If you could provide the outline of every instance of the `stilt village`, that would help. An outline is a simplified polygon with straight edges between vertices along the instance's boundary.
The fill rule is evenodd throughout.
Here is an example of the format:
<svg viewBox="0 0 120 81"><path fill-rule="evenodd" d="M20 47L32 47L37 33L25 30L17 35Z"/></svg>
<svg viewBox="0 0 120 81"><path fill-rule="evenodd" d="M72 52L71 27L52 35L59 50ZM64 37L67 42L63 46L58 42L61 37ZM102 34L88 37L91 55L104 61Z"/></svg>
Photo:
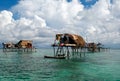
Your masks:
<svg viewBox="0 0 120 81"><path fill-rule="evenodd" d="M107 49L102 47L104 46L100 43L97 44L93 42L91 43L86 43L84 39L82 39L84 38L78 35L74 34L63 33L65 34L56 34L54 42L55 43L51 45L53 48L53 52L54 52L53 56L45 55L44 58L48 58L63 59L68 58L68 59L72 56L77 55L81 57L81 56L85 56L86 52L93 52L91 53L104 51ZM3 52L20 52L18 51L23 52L36 52L36 48L33 46L32 41L33 40L20 40L19 42L15 44L10 42L6 43L2 43L3 47Z"/></svg>
<svg viewBox="0 0 120 81"><path fill-rule="evenodd" d="M31 52L36 51L36 49L33 45L31 40L20 40L19 42L15 44L15 43L10 42L4 43L2 43L3 47L3 52Z"/></svg>

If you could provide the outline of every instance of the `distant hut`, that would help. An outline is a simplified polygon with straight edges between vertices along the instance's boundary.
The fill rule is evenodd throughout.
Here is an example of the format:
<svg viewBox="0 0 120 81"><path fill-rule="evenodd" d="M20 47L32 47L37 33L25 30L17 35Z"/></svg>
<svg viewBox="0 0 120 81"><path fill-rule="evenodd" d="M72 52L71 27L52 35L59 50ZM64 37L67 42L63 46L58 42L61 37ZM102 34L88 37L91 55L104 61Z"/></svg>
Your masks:
<svg viewBox="0 0 120 81"><path fill-rule="evenodd" d="M32 48L32 41L30 40L20 40L16 45L20 48Z"/></svg>
<svg viewBox="0 0 120 81"><path fill-rule="evenodd" d="M88 51L95 52L99 51L99 53L102 47L102 44L100 43L97 44L93 42L91 43L87 43L87 45Z"/></svg>
<svg viewBox="0 0 120 81"><path fill-rule="evenodd" d="M88 51L95 52L97 47L97 43L96 45L93 41L92 43L87 43L87 45Z"/></svg>
<svg viewBox="0 0 120 81"><path fill-rule="evenodd" d="M3 51L6 52L29 52L36 51L36 47L35 49L32 44L32 40L20 40L19 42L15 44L10 42L6 43L2 43L3 47Z"/></svg>
<svg viewBox="0 0 120 81"><path fill-rule="evenodd" d="M4 49L5 48L14 48L15 46L16 45L11 42L6 42L8 43L2 43Z"/></svg>

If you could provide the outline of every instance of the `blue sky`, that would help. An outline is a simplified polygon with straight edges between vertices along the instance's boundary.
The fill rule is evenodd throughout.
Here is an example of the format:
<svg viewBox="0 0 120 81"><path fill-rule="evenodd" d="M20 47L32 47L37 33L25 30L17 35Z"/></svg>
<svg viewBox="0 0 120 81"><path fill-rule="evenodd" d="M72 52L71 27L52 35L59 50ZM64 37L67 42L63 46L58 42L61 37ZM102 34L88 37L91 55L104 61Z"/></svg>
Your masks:
<svg viewBox="0 0 120 81"><path fill-rule="evenodd" d="M13 6L17 4L19 0L0 0L0 11L3 10L8 10Z"/></svg>
<svg viewBox="0 0 120 81"><path fill-rule="evenodd" d="M85 40L87 42L93 42L97 43L100 42L107 45L116 47L120 47L120 14L117 12L120 12L120 0L0 0L0 41L2 42L7 41L5 42L12 41L18 41L22 39L32 40L34 41L36 45L46 46L50 46L54 39L56 33L69 33L81 35Z"/></svg>
<svg viewBox="0 0 120 81"><path fill-rule="evenodd" d="M97 2L99 0L78 0L82 3L82 5L83 3L85 8L89 8Z"/></svg>

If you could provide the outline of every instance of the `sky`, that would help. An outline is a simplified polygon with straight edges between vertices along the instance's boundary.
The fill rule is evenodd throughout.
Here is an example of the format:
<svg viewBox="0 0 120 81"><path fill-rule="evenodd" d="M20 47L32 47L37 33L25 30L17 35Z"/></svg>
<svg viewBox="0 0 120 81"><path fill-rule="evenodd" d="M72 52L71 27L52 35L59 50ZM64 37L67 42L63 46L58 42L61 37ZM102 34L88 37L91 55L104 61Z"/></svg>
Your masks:
<svg viewBox="0 0 120 81"><path fill-rule="evenodd" d="M12 6L17 4L19 0L0 0L0 11L3 10L9 10Z"/></svg>
<svg viewBox="0 0 120 81"><path fill-rule="evenodd" d="M81 35L85 40L87 42L93 42L97 43L99 42L105 45L111 46L118 47L120 48L120 14L117 12L120 12L120 0L1 0L0 3L0 41L3 42L15 42L21 40L33 40L33 44L38 47L50 46L54 41L55 38L55 34L60 33L68 33Z"/></svg>

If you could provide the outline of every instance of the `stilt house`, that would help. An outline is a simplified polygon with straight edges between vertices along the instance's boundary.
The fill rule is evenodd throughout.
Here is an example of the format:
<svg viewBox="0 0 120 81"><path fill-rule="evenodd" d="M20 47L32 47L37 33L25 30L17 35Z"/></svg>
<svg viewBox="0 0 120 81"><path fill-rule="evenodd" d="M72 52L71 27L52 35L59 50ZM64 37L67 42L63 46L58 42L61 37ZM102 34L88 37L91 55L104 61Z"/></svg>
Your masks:
<svg viewBox="0 0 120 81"><path fill-rule="evenodd" d="M32 48L32 41L30 40L20 40L17 44L18 47L21 48Z"/></svg>

